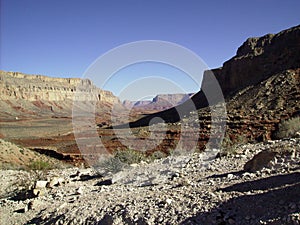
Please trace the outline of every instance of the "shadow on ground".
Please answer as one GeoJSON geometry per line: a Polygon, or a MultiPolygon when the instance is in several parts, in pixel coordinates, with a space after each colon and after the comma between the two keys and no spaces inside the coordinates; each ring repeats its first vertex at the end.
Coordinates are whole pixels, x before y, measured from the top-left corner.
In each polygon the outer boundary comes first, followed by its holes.
{"type": "MultiPolygon", "coordinates": [[[[253,181],[244,182],[227,187],[219,190],[226,193],[230,192],[234,193],[239,192],[240,196],[232,198],[207,212],[200,212],[195,216],[187,219],[180,225],[195,224],[217,224],[221,225],[232,224],[260,224],[260,220],[266,221],[277,220],[277,222],[269,223],[270,224],[282,224],[278,219],[286,217],[290,214],[295,213],[299,213],[300,209],[296,207],[299,203],[300,197],[300,173],[298,172],[284,175],[278,175],[253,181]]],[[[285,224],[296,224],[292,222],[285,222],[285,224]]]]}
{"type": "MultiPolygon", "coordinates": [[[[299,213],[300,209],[298,208],[300,197],[300,172],[294,172],[294,173],[282,175],[278,175],[253,181],[249,181],[232,185],[217,191],[221,194],[232,194],[239,195],[238,197],[234,197],[207,212],[200,212],[195,216],[187,219],[179,225],[214,224],[222,225],[231,224],[260,224],[260,220],[266,221],[275,220],[275,222],[270,224],[276,225],[283,224],[296,224],[298,223],[289,222],[276,221],[281,218],[285,217],[289,214],[294,213],[299,213]]],[[[59,220],[65,220],[64,215],[54,215],[52,217],[45,219],[41,214],[28,222],[31,224],[53,224],[59,222],[59,220]]],[[[113,217],[108,214],[99,221],[95,221],[95,218],[85,218],[86,224],[99,224],[110,225],[114,224],[113,217]]],[[[145,220],[136,221],[132,221],[127,217],[125,212],[125,215],[121,217],[125,224],[140,224],[138,225],[148,224],[145,220]]]]}

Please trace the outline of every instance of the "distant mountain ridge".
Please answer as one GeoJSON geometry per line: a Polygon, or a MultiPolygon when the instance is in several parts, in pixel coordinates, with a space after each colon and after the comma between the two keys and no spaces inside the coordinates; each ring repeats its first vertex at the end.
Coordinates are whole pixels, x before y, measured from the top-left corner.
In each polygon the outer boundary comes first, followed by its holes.
{"type": "Polygon", "coordinates": [[[170,108],[178,105],[189,99],[193,94],[194,93],[184,94],[180,93],[178,94],[160,94],[156,95],[152,100],[149,100],[133,101],[127,100],[123,101],[123,105],[128,108],[140,108],[158,110],[162,110],[170,108]]]}

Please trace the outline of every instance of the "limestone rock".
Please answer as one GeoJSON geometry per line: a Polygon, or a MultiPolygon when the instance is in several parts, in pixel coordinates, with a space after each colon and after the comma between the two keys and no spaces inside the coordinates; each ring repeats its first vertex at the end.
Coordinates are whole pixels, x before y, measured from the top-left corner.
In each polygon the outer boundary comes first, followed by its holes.
{"type": "Polygon", "coordinates": [[[36,196],[45,196],[47,192],[46,188],[37,188],[39,189],[36,188],[32,190],[33,195],[36,196]]]}
{"type": "Polygon", "coordinates": [[[83,194],[85,190],[84,191],[84,187],[80,187],[76,190],[76,194],[81,195],[83,194]]]}
{"type": "Polygon", "coordinates": [[[53,177],[50,182],[49,182],[47,186],[51,188],[54,188],[52,187],[57,186],[63,184],[63,182],[65,182],[64,178],[60,177],[53,177]]]}
{"type": "Polygon", "coordinates": [[[71,78],[55,78],[39,75],[30,75],[17,72],[12,72],[0,71],[0,76],[1,96],[1,100],[24,99],[30,101],[58,101],[73,100],[76,96],[76,100],[81,101],[102,101],[107,102],[114,103],[119,100],[111,92],[102,90],[96,87],[91,81],[87,79],[71,78]],[[76,92],[81,93],[75,95],[76,92]]]}
{"type": "Polygon", "coordinates": [[[39,189],[46,188],[46,187],[48,183],[48,181],[41,180],[37,180],[39,181],[36,181],[35,185],[35,189],[39,189]]]}
{"type": "Polygon", "coordinates": [[[170,105],[175,106],[183,102],[188,99],[190,99],[188,98],[194,94],[160,94],[153,98],[153,102],[159,104],[157,103],[164,104],[162,103],[172,104],[170,105]]]}

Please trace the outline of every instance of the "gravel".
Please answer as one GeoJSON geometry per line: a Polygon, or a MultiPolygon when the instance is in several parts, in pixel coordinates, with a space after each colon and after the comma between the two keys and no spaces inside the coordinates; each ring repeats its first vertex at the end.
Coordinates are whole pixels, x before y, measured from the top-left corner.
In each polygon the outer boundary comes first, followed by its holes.
{"type": "Polygon", "coordinates": [[[102,177],[92,168],[84,169],[72,168],[61,170],[50,170],[45,175],[48,182],[42,195],[33,196],[24,194],[23,188],[32,188],[33,184],[26,187],[15,177],[26,176],[31,177],[30,172],[13,170],[0,170],[1,188],[0,210],[1,218],[1,224],[146,224],[265,224],[300,224],[300,174],[299,153],[300,139],[286,139],[256,144],[239,145],[238,156],[216,158],[210,161],[202,161],[207,156],[197,153],[187,156],[174,156],[170,158],[158,160],[150,164],[139,164],[117,174],[102,177]],[[277,153],[276,157],[262,169],[253,173],[243,171],[244,165],[257,154],[264,150],[271,150],[277,153]]]}

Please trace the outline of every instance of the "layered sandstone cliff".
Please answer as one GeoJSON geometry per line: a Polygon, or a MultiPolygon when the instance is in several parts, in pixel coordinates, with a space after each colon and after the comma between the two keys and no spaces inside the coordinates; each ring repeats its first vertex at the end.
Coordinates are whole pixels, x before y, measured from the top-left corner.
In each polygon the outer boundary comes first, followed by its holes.
{"type": "Polygon", "coordinates": [[[0,115],[6,114],[7,115],[12,115],[16,116],[20,114],[27,115],[25,114],[38,115],[50,113],[52,114],[59,113],[63,113],[67,115],[71,115],[73,104],[74,101],[83,103],[90,102],[94,102],[94,104],[111,104],[119,103],[119,99],[110,92],[97,88],[89,79],[69,78],[55,78],[39,75],[29,75],[17,72],[12,72],[0,71],[0,90],[1,110],[0,115]]]}
{"type": "Polygon", "coordinates": [[[102,90],[93,85],[91,81],[87,79],[71,78],[55,78],[39,75],[29,75],[17,72],[10,72],[0,71],[0,100],[16,100],[23,99],[29,101],[35,101],[39,100],[44,101],[57,101],[74,100],[75,96],[77,101],[100,101],[112,103],[118,102],[118,98],[114,96],[111,92],[102,90]],[[76,94],[74,93],[79,92],[76,94]]]}

